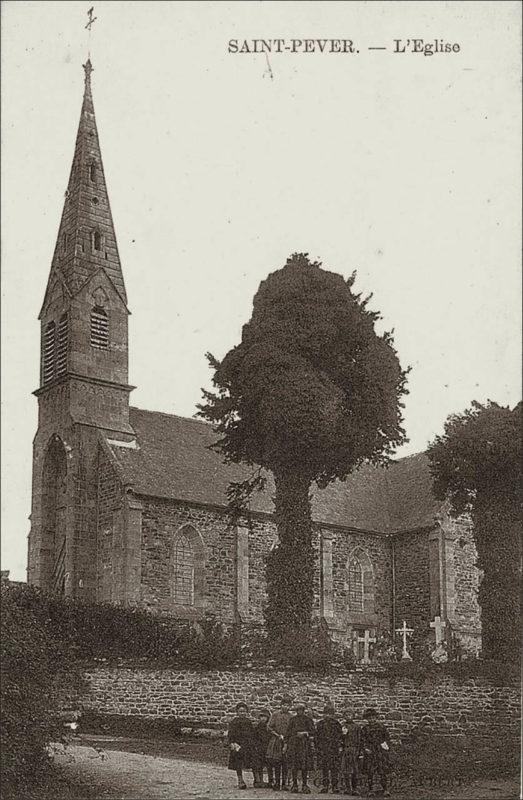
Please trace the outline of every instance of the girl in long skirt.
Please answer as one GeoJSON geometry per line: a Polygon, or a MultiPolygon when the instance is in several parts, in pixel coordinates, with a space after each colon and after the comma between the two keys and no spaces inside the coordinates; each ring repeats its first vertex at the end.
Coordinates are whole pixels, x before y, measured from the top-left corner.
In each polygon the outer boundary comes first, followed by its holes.
{"type": "Polygon", "coordinates": [[[252,723],[248,717],[248,708],[245,703],[241,702],[236,705],[236,716],[230,721],[228,732],[229,754],[228,768],[236,772],[238,780],[238,789],[247,789],[246,783],[243,778],[243,770],[251,768],[254,743],[254,731],[252,723]]]}

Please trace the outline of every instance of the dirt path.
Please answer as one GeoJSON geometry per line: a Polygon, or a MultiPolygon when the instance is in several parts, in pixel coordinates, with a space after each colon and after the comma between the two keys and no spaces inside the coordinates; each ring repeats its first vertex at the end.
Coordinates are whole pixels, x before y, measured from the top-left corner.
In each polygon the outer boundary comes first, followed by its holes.
{"type": "MultiPolygon", "coordinates": [[[[240,792],[235,786],[235,775],[224,767],[178,757],[164,757],[115,749],[106,749],[100,741],[89,744],[74,744],[55,757],[71,778],[96,786],[97,796],[109,800],[186,800],[198,798],[257,800],[290,800],[291,794],[249,788],[240,792]]],[[[397,798],[428,800],[512,800],[519,797],[518,781],[501,779],[480,781],[451,791],[441,790],[414,790],[407,795],[393,794],[397,798]]],[[[322,797],[316,790],[309,797],[313,800],[322,797]]]]}

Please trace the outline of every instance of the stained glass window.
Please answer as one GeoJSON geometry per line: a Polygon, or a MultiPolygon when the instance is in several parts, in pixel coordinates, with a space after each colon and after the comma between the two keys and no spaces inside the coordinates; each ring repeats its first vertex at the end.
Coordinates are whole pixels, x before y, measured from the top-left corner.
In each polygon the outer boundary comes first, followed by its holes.
{"type": "Polygon", "coordinates": [[[350,561],[348,570],[349,592],[349,611],[363,612],[364,608],[363,587],[363,569],[361,563],[357,557],[353,557],[350,561]]]}
{"type": "Polygon", "coordinates": [[[174,565],[173,588],[174,602],[183,605],[193,605],[194,601],[194,553],[190,542],[184,534],[178,536],[174,544],[173,565],[174,565]]]}

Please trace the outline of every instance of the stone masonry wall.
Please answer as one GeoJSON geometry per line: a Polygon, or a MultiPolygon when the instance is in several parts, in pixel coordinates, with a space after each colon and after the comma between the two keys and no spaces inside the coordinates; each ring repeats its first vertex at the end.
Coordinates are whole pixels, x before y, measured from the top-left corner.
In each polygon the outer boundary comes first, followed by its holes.
{"type": "Polygon", "coordinates": [[[518,736],[520,696],[517,687],[499,687],[481,679],[462,681],[446,677],[420,683],[411,679],[398,679],[393,684],[381,675],[355,673],[324,677],[273,671],[188,671],[131,669],[121,668],[95,668],[86,674],[90,690],[82,702],[83,709],[100,714],[136,715],[143,717],[175,718],[179,723],[195,727],[224,728],[234,713],[234,705],[241,700],[246,701],[252,713],[264,707],[276,708],[283,693],[306,702],[317,719],[327,698],[332,701],[339,712],[349,707],[357,720],[361,720],[365,707],[375,707],[396,741],[414,730],[427,729],[450,736],[463,734],[495,737],[497,733],[518,736]]]}
{"type": "MultiPolygon", "coordinates": [[[[266,557],[277,540],[276,526],[272,520],[255,517],[242,529],[247,538],[247,566],[239,564],[238,529],[228,524],[228,517],[223,511],[169,500],[143,497],[142,535],[141,603],[149,609],[182,617],[194,617],[207,608],[225,622],[232,623],[240,610],[244,622],[259,624],[263,622],[263,607],[266,599],[265,578],[266,557]],[[202,589],[204,601],[191,608],[177,605],[174,601],[172,588],[174,576],[172,554],[177,532],[185,525],[193,526],[201,543],[202,557],[195,562],[195,570],[204,570],[202,589]]],[[[332,590],[336,627],[345,632],[349,623],[347,569],[349,554],[356,547],[363,548],[370,558],[373,574],[373,625],[390,630],[391,588],[390,542],[384,537],[332,530],[333,575],[332,590]]],[[[316,528],[312,534],[316,568],[314,574],[314,614],[320,614],[320,531],[316,528]]]]}
{"type": "Polygon", "coordinates": [[[249,586],[248,607],[245,617],[248,622],[262,623],[263,619],[263,607],[266,600],[266,589],[265,570],[266,558],[271,548],[277,541],[277,534],[276,525],[271,520],[261,519],[253,519],[250,526],[248,535],[249,545],[249,586]]]}
{"type": "Polygon", "coordinates": [[[460,633],[460,638],[465,642],[479,640],[481,635],[481,611],[478,602],[478,591],[481,578],[481,573],[476,566],[477,553],[470,525],[462,524],[457,530],[453,549],[455,588],[454,613],[454,622],[460,633]]]}
{"type": "Polygon", "coordinates": [[[225,514],[209,509],[160,499],[144,498],[144,509],[142,519],[142,604],[151,610],[183,616],[190,615],[187,609],[175,605],[172,594],[173,571],[172,554],[174,535],[183,524],[192,524],[202,537],[205,551],[204,563],[205,581],[205,607],[227,623],[235,620],[235,568],[236,534],[234,528],[228,527],[225,514]]]}

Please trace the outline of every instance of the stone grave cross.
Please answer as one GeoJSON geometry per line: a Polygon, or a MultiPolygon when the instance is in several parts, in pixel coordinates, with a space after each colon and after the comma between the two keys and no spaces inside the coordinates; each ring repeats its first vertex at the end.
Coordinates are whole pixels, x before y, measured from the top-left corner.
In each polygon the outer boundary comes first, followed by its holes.
{"type": "Polygon", "coordinates": [[[370,664],[370,644],[376,642],[376,638],[370,636],[370,633],[368,629],[366,629],[363,636],[357,636],[357,643],[363,643],[364,651],[362,663],[366,664],[370,664]]]}
{"type": "Polygon", "coordinates": [[[414,629],[407,628],[406,621],[403,621],[403,625],[400,629],[396,629],[396,633],[402,634],[403,642],[403,646],[402,659],[412,660],[407,648],[407,636],[414,632],[414,629]]]}
{"type": "Polygon", "coordinates": [[[434,620],[430,623],[430,627],[435,630],[435,642],[437,648],[443,641],[444,637],[443,630],[446,626],[446,622],[442,620],[440,616],[435,616],[434,620]]]}

